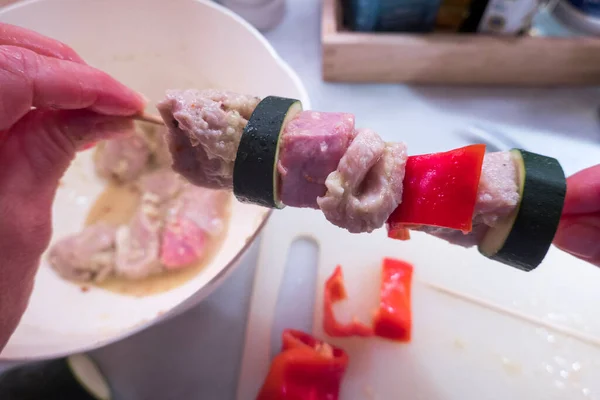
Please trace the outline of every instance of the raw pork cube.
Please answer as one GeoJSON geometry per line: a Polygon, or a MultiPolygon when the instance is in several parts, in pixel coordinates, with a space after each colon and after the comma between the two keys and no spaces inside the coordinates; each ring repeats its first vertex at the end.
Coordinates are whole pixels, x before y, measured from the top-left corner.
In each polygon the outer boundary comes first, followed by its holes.
{"type": "Polygon", "coordinates": [[[183,183],[179,177],[169,169],[160,169],[145,175],[137,182],[137,186],[142,192],[140,205],[129,224],[122,226],[117,232],[116,249],[116,264],[115,268],[117,275],[130,279],[141,279],[155,274],[165,270],[160,261],[160,250],[167,209],[180,193],[183,187],[183,183]]]}
{"type": "Polygon", "coordinates": [[[121,226],[117,232],[116,239],[116,260],[115,271],[117,275],[128,279],[137,280],[153,275],[162,271],[163,267],[160,262],[159,256],[163,223],[163,212],[158,202],[151,196],[143,196],[140,207],[136,212],[129,224],[121,226]]]}
{"type": "Polygon", "coordinates": [[[294,207],[306,207],[318,209],[317,198],[326,194],[325,182],[329,174],[336,170],[339,162],[353,138],[355,122],[353,114],[343,113],[330,113],[311,111],[303,111],[290,121],[285,128],[281,139],[280,156],[277,167],[281,177],[281,200],[286,205],[294,207]]]}
{"type": "Polygon", "coordinates": [[[515,208],[519,201],[517,169],[510,152],[495,152],[486,154],[484,158],[474,214],[474,222],[482,222],[489,226],[494,226],[499,219],[511,213],[515,208]]]}
{"type": "Polygon", "coordinates": [[[151,172],[141,177],[136,183],[138,190],[145,195],[151,197],[156,202],[162,204],[173,198],[182,190],[184,183],[180,177],[168,168],[163,168],[151,172]]]}
{"type": "Polygon", "coordinates": [[[114,271],[115,241],[116,227],[103,223],[88,226],[82,231],[64,238],[54,244],[49,252],[48,260],[52,268],[61,276],[66,279],[83,282],[101,282],[114,271]]]}
{"type": "Polygon", "coordinates": [[[176,269],[185,267],[201,259],[205,256],[210,239],[221,234],[225,226],[225,212],[230,194],[223,190],[216,190],[201,188],[189,185],[180,196],[170,206],[164,231],[161,252],[161,260],[166,269],[176,269]]]}
{"type": "Polygon", "coordinates": [[[140,132],[136,133],[126,137],[121,137],[107,140],[101,143],[98,147],[94,158],[96,171],[100,177],[115,179],[122,182],[129,182],[138,178],[146,169],[151,153],[149,146],[144,137],[140,132]]]}
{"type": "Polygon", "coordinates": [[[402,198],[403,184],[407,154],[406,146],[401,143],[385,143],[374,131],[367,129],[360,129],[339,163],[337,169],[328,176],[326,182],[327,192],[324,196],[317,199],[318,203],[326,218],[335,225],[344,228],[352,233],[370,232],[381,227],[400,203],[402,198]]]}
{"type": "Polygon", "coordinates": [[[173,161],[173,169],[195,185],[213,189],[232,188],[233,176],[233,168],[241,135],[251,114],[261,99],[254,97],[209,89],[211,90],[169,90],[166,97],[157,107],[168,128],[167,140],[173,161]]]}

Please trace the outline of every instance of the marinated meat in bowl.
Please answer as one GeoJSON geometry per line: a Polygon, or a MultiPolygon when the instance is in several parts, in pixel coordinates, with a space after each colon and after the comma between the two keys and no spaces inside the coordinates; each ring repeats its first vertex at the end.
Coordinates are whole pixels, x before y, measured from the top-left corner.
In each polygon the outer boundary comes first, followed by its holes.
{"type": "Polygon", "coordinates": [[[125,294],[141,296],[171,289],[198,273],[218,248],[227,231],[231,196],[227,191],[201,188],[191,185],[171,169],[171,160],[160,128],[141,123],[137,130],[127,137],[112,139],[99,144],[94,155],[95,172],[107,181],[107,187],[91,207],[84,229],[61,238],[53,243],[48,253],[48,263],[62,278],[81,284],[91,284],[125,294]]]}

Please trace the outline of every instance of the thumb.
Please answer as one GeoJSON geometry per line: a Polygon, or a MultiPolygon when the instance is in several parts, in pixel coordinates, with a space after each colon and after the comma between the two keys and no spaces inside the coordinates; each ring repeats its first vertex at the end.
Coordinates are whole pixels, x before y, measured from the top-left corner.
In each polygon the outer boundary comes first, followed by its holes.
{"type": "Polygon", "coordinates": [[[567,194],[563,211],[563,215],[586,214],[600,212],[600,164],[579,171],[567,179],[567,194]]]}
{"type": "Polygon", "coordinates": [[[554,239],[554,244],[559,248],[577,257],[590,262],[600,267],[600,215],[581,215],[563,216],[557,232],[554,239]]]}

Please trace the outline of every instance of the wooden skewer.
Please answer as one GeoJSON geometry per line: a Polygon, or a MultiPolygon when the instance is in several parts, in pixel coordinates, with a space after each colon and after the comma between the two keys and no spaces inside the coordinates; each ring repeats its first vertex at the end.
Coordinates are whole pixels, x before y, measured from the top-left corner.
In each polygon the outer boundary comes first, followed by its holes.
{"type": "Polygon", "coordinates": [[[133,117],[134,120],[142,121],[150,123],[157,125],[165,125],[164,122],[160,116],[145,113],[141,113],[134,116],[133,117]]]}

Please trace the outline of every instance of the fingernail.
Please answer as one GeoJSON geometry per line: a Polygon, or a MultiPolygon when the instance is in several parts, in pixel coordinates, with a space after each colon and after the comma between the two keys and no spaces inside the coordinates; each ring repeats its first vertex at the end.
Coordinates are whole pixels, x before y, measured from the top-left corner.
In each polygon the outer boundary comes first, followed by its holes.
{"type": "Polygon", "coordinates": [[[149,99],[139,92],[130,91],[126,100],[110,98],[97,103],[90,109],[98,113],[106,115],[116,115],[127,116],[138,113],[144,109],[149,102],[149,99]]]}
{"type": "Polygon", "coordinates": [[[557,247],[574,255],[586,259],[595,259],[600,257],[600,218],[596,217],[585,217],[581,216],[568,220],[564,220],[559,227],[554,241],[557,247]]]}

